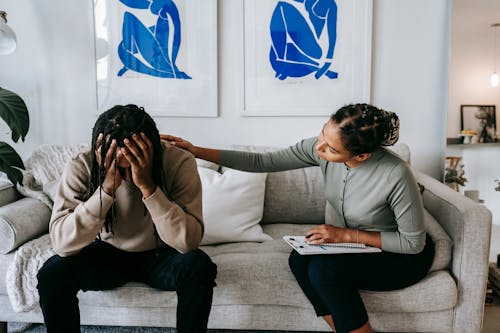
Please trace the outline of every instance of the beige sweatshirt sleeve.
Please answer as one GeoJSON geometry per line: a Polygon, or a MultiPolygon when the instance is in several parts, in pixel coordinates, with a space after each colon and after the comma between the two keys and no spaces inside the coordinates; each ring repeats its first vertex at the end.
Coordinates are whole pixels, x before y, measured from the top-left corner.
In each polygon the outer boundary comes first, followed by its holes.
{"type": "Polygon", "coordinates": [[[174,171],[172,187],[168,189],[170,198],[158,187],[152,195],[143,200],[152,218],[160,238],[165,243],[182,253],[195,249],[199,246],[202,238],[204,229],[202,213],[202,192],[201,181],[197,169],[195,158],[191,155],[185,155],[176,169],[169,168],[165,168],[166,172],[169,170],[174,171]]]}
{"type": "Polygon", "coordinates": [[[103,191],[98,190],[85,202],[81,200],[88,186],[90,170],[84,161],[83,155],[80,154],[69,162],[64,169],[56,195],[54,202],[51,219],[49,227],[49,231],[53,247],[56,253],[62,256],[68,256],[76,254],[83,248],[95,240],[105,220],[106,213],[112,205],[112,198],[103,191]]]}

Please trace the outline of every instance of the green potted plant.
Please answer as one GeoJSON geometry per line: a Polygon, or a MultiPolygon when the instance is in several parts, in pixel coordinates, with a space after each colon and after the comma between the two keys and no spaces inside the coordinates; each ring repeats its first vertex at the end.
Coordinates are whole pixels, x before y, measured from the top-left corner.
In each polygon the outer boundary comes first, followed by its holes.
{"type": "Polygon", "coordinates": [[[464,170],[463,165],[458,165],[458,167],[456,168],[447,167],[445,170],[445,184],[457,191],[459,190],[458,186],[465,186],[465,182],[469,181],[464,177],[464,170]]]}
{"type": "MultiPolygon", "coordinates": [[[[29,128],[29,114],[26,104],[20,96],[13,92],[0,87],[0,116],[7,124],[11,131],[11,137],[14,142],[18,142],[20,138],[24,142],[26,136],[29,128]]],[[[0,172],[4,172],[8,178],[14,185],[18,183],[22,185],[23,175],[19,169],[24,169],[23,161],[14,148],[5,142],[0,141],[0,172]]]]}

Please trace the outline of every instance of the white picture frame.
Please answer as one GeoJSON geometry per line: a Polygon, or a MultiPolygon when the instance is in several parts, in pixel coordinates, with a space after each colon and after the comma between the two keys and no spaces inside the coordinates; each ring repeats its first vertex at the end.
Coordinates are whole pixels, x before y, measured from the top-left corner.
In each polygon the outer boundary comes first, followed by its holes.
{"type": "Polygon", "coordinates": [[[117,104],[135,104],[143,107],[150,115],[158,117],[218,117],[217,25],[217,0],[174,0],[170,4],[158,3],[164,7],[154,7],[155,1],[143,0],[93,0],[94,8],[95,47],[96,63],[97,110],[102,112],[117,104]],[[143,8],[149,4],[149,8],[143,8]]]}
{"type": "MultiPolygon", "coordinates": [[[[328,23],[326,23],[322,33],[317,36],[317,45],[322,48],[322,57],[317,63],[323,64],[331,60],[330,73],[338,73],[338,77],[332,79],[319,69],[301,77],[285,76],[272,63],[271,57],[276,62],[284,63],[283,53],[278,54],[275,41],[284,36],[287,47],[295,42],[291,36],[287,19],[283,19],[288,12],[293,16],[301,16],[306,30],[314,31],[315,27],[308,20],[312,14],[305,9],[306,0],[302,3],[294,0],[244,0],[244,53],[243,116],[321,116],[330,115],[341,106],[352,103],[370,103],[371,80],[372,4],[372,0],[324,0],[324,6],[332,6],[334,2],[337,10],[336,23],[336,36],[333,58],[328,58],[329,37],[324,36],[328,23]],[[279,28],[280,24],[285,27],[287,32],[280,35],[279,28]]],[[[318,22],[327,17],[319,15],[318,22]]],[[[333,13],[324,8],[323,13],[333,13]]],[[[312,1],[317,4],[322,1],[312,1]]]]}

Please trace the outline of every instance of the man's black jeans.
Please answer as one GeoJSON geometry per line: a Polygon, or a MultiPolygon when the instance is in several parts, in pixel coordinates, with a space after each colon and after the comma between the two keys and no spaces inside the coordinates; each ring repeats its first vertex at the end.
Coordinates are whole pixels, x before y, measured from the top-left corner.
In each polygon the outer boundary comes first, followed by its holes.
{"type": "Polygon", "coordinates": [[[199,249],[183,254],[170,247],[166,246],[158,249],[158,253],[154,250],[143,252],[129,252],[120,250],[105,242],[96,240],[76,255],[66,257],[54,256],[48,259],[38,273],[38,289],[40,297],[40,303],[48,333],[60,332],[65,333],[80,332],[80,319],[77,295],[79,290],[109,290],[123,285],[128,282],[142,282],[161,290],[176,291],[178,296],[177,315],[177,326],[178,332],[206,332],[208,319],[211,307],[213,291],[217,270],[216,266],[206,254],[199,249]]]}

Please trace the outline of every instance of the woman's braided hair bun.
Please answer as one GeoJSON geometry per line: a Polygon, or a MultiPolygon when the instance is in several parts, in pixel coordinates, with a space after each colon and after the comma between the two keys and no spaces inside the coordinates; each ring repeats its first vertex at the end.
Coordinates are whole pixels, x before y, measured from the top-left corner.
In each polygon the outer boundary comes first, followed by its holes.
{"type": "Polygon", "coordinates": [[[351,154],[356,155],[372,152],[381,146],[389,146],[395,144],[399,137],[399,118],[394,112],[386,111],[365,103],[358,103],[344,106],[331,116],[331,120],[339,127],[342,141],[345,147],[351,154]]]}
{"type": "Polygon", "coordinates": [[[387,131],[385,134],[384,139],[381,143],[382,146],[391,146],[395,144],[398,140],[399,138],[399,133],[400,123],[399,118],[394,112],[382,110],[384,120],[387,122],[388,126],[387,131]]]}

